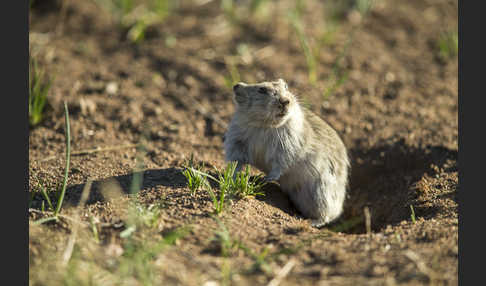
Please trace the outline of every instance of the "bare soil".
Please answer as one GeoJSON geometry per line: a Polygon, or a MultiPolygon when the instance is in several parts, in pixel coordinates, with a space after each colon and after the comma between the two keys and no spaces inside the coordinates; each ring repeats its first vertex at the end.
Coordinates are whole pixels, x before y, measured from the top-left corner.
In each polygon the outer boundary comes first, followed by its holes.
{"type": "MultiPolygon", "coordinates": [[[[379,1],[365,18],[351,12],[343,17],[331,43],[321,46],[318,55],[318,85],[309,84],[306,60],[297,36],[284,16],[293,2],[283,1],[259,18],[244,17],[239,25],[231,25],[221,12],[220,1],[182,1],[164,22],[148,29],[145,40],[137,44],[131,43],[109,13],[91,1],[68,1],[65,7],[55,1],[41,1],[32,8],[30,18],[30,50],[54,78],[49,97],[49,107],[44,121],[29,131],[29,192],[36,192],[30,208],[40,210],[43,198],[38,191],[39,183],[51,190],[59,189],[64,173],[65,153],[63,101],[69,105],[73,152],[98,148],[116,148],[111,150],[73,154],[63,214],[73,214],[88,178],[94,181],[87,204],[82,209],[81,219],[97,218],[101,249],[123,243],[119,235],[125,228],[127,212],[125,205],[136,165],[137,155],[141,153],[144,167],[142,187],[137,196],[143,205],[163,204],[157,236],[182,226],[190,226],[192,230],[173,247],[164,251],[161,264],[156,264],[162,284],[202,285],[210,281],[225,284],[222,268],[230,265],[230,285],[268,284],[290,260],[296,263],[279,285],[458,285],[458,57],[444,61],[439,58],[435,43],[443,32],[457,29],[457,1],[414,0],[409,1],[379,1]],[[328,227],[316,230],[296,210],[275,184],[265,187],[266,196],[232,201],[219,218],[233,237],[258,253],[268,250],[269,271],[248,271],[255,259],[238,250],[229,259],[222,256],[211,239],[220,226],[211,214],[212,202],[204,191],[191,196],[182,172],[184,162],[193,154],[196,162],[204,162],[208,170],[225,167],[222,136],[234,110],[230,86],[226,82],[233,58],[242,81],[254,82],[284,78],[300,100],[335,128],[350,152],[352,169],[345,213],[339,221],[328,227]],[[330,97],[323,97],[323,90],[336,62],[351,36],[352,41],[340,62],[348,76],[330,97]],[[119,186],[125,194],[115,195],[105,191],[110,184],[119,186]],[[367,234],[364,207],[370,210],[371,232],[367,234]],[[146,150],[140,153],[132,146],[143,141],[146,150]],[[249,51],[241,56],[242,46],[249,51]],[[411,219],[412,205],[416,220],[411,219]]],[[[30,285],[48,285],[40,274],[47,252],[62,253],[73,227],[68,221],[37,226],[30,224],[30,285]]],[[[303,18],[304,30],[309,38],[316,39],[321,35],[326,2],[308,1],[303,18]]],[[[30,222],[44,216],[36,211],[30,211],[30,222]]]]}

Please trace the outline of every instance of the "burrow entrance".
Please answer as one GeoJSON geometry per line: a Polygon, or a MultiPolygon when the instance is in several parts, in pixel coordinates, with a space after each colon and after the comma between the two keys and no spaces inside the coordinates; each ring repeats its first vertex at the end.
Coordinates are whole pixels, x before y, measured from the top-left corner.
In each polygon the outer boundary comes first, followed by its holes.
{"type": "MultiPolygon", "coordinates": [[[[369,211],[372,231],[379,231],[389,225],[396,224],[404,220],[411,220],[411,206],[419,199],[420,195],[417,191],[416,184],[426,174],[432,177],[435,173],[433,166],[443,166],[447,160],[453,160],[457,170],[457,152],[440,146],[428,146],[421,148],[407,146],[402,140],[395,143],[367,150],[356,148],[350,150],[352,166],[349,189],[344,212],[340,219],[329,227],[341,228],[342,233],[366,233],[365,214],[364,210],[367,206],[369,211]]],[[[419,207],[415,205],[414,210],[416,216],[432,216],[440,210],[431,203],[429,207],[419,207]]]]}

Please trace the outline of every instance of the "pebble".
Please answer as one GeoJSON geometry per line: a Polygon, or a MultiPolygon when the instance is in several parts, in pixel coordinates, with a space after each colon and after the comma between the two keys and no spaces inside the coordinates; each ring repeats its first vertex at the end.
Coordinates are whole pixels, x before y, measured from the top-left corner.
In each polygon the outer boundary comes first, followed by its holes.
{"type": "Polygon", "coordinates": [[[106,92],[110,95],[116,95],[118,91],[118,84],[115,82],[109,82],[106,86],[106,92]]]}

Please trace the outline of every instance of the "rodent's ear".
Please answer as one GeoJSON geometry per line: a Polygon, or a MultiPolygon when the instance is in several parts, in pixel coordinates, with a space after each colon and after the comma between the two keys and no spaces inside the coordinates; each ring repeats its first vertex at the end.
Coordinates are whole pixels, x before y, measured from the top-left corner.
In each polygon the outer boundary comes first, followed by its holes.
{"type": "Polygon", "coordinates": [[[242,104],[247,101],[247,96],[245,90],[244,92],[244,88],[247,84],[240,82],[233,86],[234,99],[237,104],[242,104]]]}
{"type": "Polygon", "coordinates": [[[281,78],[279,78],[278,81],[286,90],[288,90],[288,86],[286,82],[281,78]]]}

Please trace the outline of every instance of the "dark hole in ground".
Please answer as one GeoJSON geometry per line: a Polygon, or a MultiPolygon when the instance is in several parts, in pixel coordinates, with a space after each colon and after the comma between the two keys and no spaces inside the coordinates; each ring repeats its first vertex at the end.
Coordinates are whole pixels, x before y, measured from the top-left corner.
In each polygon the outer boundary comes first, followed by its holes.
{"type": "MultiPolygon", "coordinates": [[[[407,146],[403,140],[392,144],[387,144],[366,150],[358,147],[350,150],[352,168],[347,198],[343,215],[329,227],[347,233],[366,233],[364,208],[368,207],[370,212],[371,226],[371,231],[378,231],[390,224],[396,224],[402,221],[411,219],[411,211],[410,206],[419,197],[414,186],[425,174],[431,175],[435,172],[431,165],[443,166],[448,158],[457,161],[457,152],[440,146],[427,146],[422,148],[407,146]]],[[[426,213],[431,217],[439,211],[439,207],[434,205],[426,207],[415,207],[415,216],[426,213]]]]}

